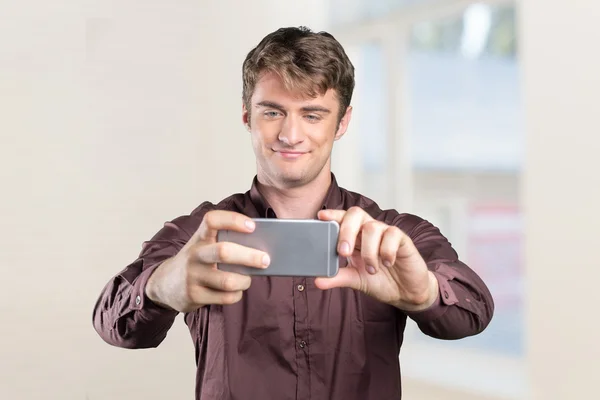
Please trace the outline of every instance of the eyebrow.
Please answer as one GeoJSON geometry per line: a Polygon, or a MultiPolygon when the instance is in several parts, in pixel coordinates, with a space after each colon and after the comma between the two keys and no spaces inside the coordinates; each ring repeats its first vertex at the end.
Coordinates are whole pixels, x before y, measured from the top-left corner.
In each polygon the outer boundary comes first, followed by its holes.
{"type": "MultiPolygon", "coordinates": [[[[285,108],[281,105],[277,103],[270,101],[262,101],[258,103],[257,103],[256,107],[262,107],[273,108],[279,110],[283,112],[285,111],[285,108]]],[[[316,112],[329,113],[332,111],[322,106],[312,105],[314,106],[306,106],[301,108],[302,111],[307,112],[316,112]]]]}

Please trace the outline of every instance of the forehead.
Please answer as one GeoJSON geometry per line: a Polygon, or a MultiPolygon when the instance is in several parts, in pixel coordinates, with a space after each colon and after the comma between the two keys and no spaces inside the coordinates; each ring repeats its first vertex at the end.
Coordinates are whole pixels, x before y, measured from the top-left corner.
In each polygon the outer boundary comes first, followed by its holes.
{"type": "Polygon", "coordinates": [[[255,86],[251,101],[254,104],[263,101],[273,101],[287,106],[297,105],[301,106],[309,104],[320,104],[332,107],[338,103],[338,98],[334,89],[329,89],[323,94],[319,94],[315,97],[311,97],[307,93],[303,93],[299,91],[292,91],[285,87],[283,80],[278,74],[272,72],[268,72],[263,74],[257,82],[255,86]]]}

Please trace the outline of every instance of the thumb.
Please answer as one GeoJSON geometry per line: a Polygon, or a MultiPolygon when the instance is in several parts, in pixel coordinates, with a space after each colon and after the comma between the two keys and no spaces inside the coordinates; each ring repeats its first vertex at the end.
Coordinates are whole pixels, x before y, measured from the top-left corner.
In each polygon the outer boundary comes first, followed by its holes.
{"type": "Polygon", "coordinates": [[[316,287],[322,290],[326,290],[338,287],[348,287],[359,291],[361,285],[361,281],[359,273],[356,268],[347,267],[345,268],[340,268],[336,276],[332,277],[320,277],[316,278],[314,282],[316,287]]]}

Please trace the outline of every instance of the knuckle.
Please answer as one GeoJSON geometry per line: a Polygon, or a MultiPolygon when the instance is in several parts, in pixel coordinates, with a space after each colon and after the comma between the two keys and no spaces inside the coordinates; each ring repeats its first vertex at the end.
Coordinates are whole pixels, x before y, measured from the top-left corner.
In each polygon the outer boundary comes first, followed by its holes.
{"type": "Polygon", "coordinates": [[[377,227],[383,231],[384,231],[390,226],[385,223],[381,221],[375,220],[370,221],[375,224],[377,227]]]}
{"type": "Polygon", "coordinates": [[[369,256],[364,258],[365,263],[367,266],[371,266],[375,267],[379,265],[379,261],[378,257],[372,256],[371,255],[369,256]]]}
{"type": "Polygon", "coordinates": [[[203,288],[199,286],[195,285],[193,286],[189,286],[186,295],[187,295],[187,299],[189,303],[198,303],[202,300],[203,294],[203,288]]]}
{"type": "Polygon", "coordinates": [[[203,219],[203,223],[205,223],[205,225],[212,228],[216,223],[217,215],[215,210],[211,210],[206,213],[203,219]]]}
{"type": "Polygon", "coordinates": [[[225,291],[232,291],[236,289],[237,285],[235,280],[233,276],[229,274],[224,274],[221,279],[221,288],[225,291]]]}
{"type": "Polygon", "coordinates": [[[359,207],[357,206],[353,206],[349,208],[347,212],[348,213],[352,215],[354,215],[362,213],[364,211],[359,207]]]}
{"type": "Polygon", "coordinates": [[[230,249],[226,242],[223,242],[219,243],[215,246],[216,260],[218,260],[222,261],[227,260],[230,255],[230,249]]]}
{"type": "Polygon", "coordinates": [[[251,285],[251,278],[248,276],[244,276],[242,280],[242,284],[243,290],[247,290],[251,285]]]}
{"type": "Polygon", "coordinates": [[[245,226],[246,217],[240,214],[237,213],[233,215],[233,220],[234,224],[238,226],[243,227],[245,226]]]}
{"type": "Polygon", "coordinates": [[[402,231],[396,226],[390,226],[388,229],[389,232],[395,236],[402,236],[402,231]]]}
{"type": "Polygon", "coordinates": [[[371,262],[377,257],[377,251],[370,245],[365,245],[362,247],[361,254],[362,258],[366,261],[371,262]]]}
{"type": "Polygon", "coordinates": [[[363,230],[369,233],[372,233],[377,231],[379,227],[377,222],[375,221],[368,221],[370,222],[366,222],[363,226],[363,230]]]}
{"type": "Polygon", "coordinates": [[[185,283],[184,288],[184,300],[189,303],[189,302],[193,302],[197,297],[198,293],[197,292],[197,286],[191,282],[192,281],[188,278],[185,283]]]}
{"type": "Polygon", "coordinates": [[[390,260],[394,258],[395,254],[394,250],[390,248],[386,248],[381,251],[382,258],[387,259],[385,260],[390,260]]]}
{"type": "Polygon", "coordinates": [[[197,258],[198,251],[198,247],[192,244],[188,246],[183,247],[177,255],[178,260],[184,262],[187,270],[188,267],[189,269],[189,265],[192,261],[193,260],[197,258]]]}
{"type": "Polygon", "coordinates": [[[194,272],[194,269],[190,267],[190,262],[186,263],[182,270],[180,271],[185,287],[190,287],[194,285],[194,280],[196,277],[193,272],[194,272]]]}
{"type": "Polygon", "coordinates": [[[227,304],[225,305],[233,304],[241,300],[242,295],[241,292],[226,292],[228,293],[223,293],[221,296],[221,300],[222,304],[227,304]]]}

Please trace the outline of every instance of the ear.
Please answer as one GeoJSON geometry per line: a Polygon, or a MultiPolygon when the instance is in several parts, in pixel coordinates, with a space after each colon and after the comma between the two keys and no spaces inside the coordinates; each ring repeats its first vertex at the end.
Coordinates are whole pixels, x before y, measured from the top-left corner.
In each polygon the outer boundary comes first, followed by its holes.
{"type": "Polygon", "coordinates": [[[245,105],[246,104],[242,104],[242,120],[244,125],[249,132],[250,130],[250,117],[249,112],[245,105]]]}
{"type": "Polygon", "coordinates": [[[336,141],[338,140],[345,134],[351,119],[352,113],[352,106],[348,106],[346,110],[344,115],[340,121],[338,128],[336,132],[334,140],[336,141]]]}

